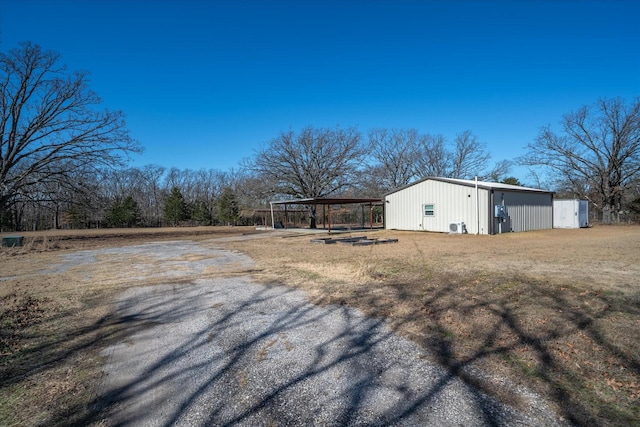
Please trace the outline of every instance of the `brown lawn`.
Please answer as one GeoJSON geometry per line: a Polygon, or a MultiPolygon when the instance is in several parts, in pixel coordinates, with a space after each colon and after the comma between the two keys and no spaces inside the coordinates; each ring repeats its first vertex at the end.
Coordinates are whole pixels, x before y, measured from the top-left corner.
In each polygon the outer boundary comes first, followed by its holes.
{"type": "MultiPolygon", "coordinates": [[[[428,349],[432,359],[489,393],[517,407],[518,403],[503,379],[527,386],[546,397],[562,417],[577,425],[640,425],[640,226],[601,226],[577,230],[554,230],[486,236],[367,230],[357,235],[399,239],[398,243],[362,247],[310,244],[311,234],[293,233],[289,236],[224,243],[230,248],[245,252],[259,262],[253,276],[264,284],[281,283],[306,290],[313,302],[320,304],[346,304],[360,309],[372,316],[385,317],[396,331],[428,349]]],[[[62,255],[82,249],[136,244],[154,240],[187,239],[200,241],[255,232],[249,228],[204,227],[196,228],[61,231],[25,234],[25,247],[0,249],[0,425],[55,425],[92,424],[96,408],[92,407],[101,366],[100,349],[126,333],[112,315],[111,298],[124,287],[154,282],[146,279],[127,280],[126,264],[96,272],[96,282],[79,287],[83,270],[51,271],[62,255]]]]}
{"type": "Polygon", "coordinates": [[[266,241],[261,240],[233,243],[233,248],[247,253],[259,261],[262,271],[257,278],[262,281],[282,282],[306,290],[317,304],[345,304],[359,308],[370,315],[387,318],[397,331],[430,350],[435,360],[501,399],[509,401],[512,395],[500,382],[503,377],[531,388],[548,398],[562,417],[577,425],[640,425],[640,226],[601,227],[570,230],[550,230],[494,236],[454,235],[431,233],[384,231],[367,234],[377,238],[399,238],[399,243],[363,247],[311,244],[309,236],[266,241]],[[482,375],[469,368],[477,368],[487,375],[482,375]]]}

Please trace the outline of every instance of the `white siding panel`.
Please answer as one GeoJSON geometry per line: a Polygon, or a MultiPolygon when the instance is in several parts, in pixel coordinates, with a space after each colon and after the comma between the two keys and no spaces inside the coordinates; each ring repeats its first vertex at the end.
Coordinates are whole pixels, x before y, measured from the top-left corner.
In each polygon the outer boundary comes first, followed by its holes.
{"type": "Polygon", "coordinates": [[[588,204],[587,200],[573,199],[567,200],[553,200],[553,228],[573,228],[588,227],[588,204]]]}
{"type": "Polygon", "coordinates": [[[489,219],[488,210],[488,191],[482,189],[478,190],[479,201],[478,205],[479,209],[476,209],[476,193],[475,188],[440,181],[426,180],[387,196],[385,200],[386,218],[386,225],[387,229],[419,230],[439,232],[448,232],[450,222],[464,222],[469,233],[476,233],[478,228],[477,214],[478,210],[480,214],[480,232],[486,234],[489,230],[488,223],[489,219]],[[425,204],[434,204],[434,217],[424,217],[423,208],[425,204]]]}
{"type": "Polygon", "coordinates": [[[492,216],[493,212],[490,206],[490,191],[485,189],[478,189],[479,196],[478,207],[479,220],[474,226],[469,228],[469,232],[476,232],[479,226],[478,234],[490,234],[490,221],[492,220],[492,216]]]}

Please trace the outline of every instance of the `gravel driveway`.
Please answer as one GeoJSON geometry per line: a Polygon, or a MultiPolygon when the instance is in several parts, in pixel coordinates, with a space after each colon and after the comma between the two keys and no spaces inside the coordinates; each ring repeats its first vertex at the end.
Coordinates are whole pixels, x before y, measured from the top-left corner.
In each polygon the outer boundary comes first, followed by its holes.
{"type": "Polygon", "coordinates": [[[194,243],[181,241],[78,253],[70,263],[89,262],[95,256],[127,257],[138,262],[130,267],[132,273],[167,278],[164,284],[130,288],[116,299],[117,316],[130,332],[126,339],[106,349],[102,395],[105,425],[118,426],[219,426],[395,425],[418,426],[545,426],[561,424],[539,398],[525,390],[517,389],[530,408],[519,412],[490,398],[444,369],[427,362],[427,351],[392,333],[382,320],[365,318],[359,311],[341,306],[318,307],[309,303],[304,293],[282,286],[266,286],[252,281],[247,273],[253,266],[251,258],[216,247],[216,241],[194,243]],[[214,269],[224,273],[212,278],[214,269]]]}

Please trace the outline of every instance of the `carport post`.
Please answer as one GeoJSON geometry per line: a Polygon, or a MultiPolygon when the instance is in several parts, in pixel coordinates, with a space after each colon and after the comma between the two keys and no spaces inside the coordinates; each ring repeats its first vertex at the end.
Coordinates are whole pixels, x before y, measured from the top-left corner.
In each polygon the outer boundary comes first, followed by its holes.
{"type": "Polygon", "coordinates": [[[331,217],[330,219],[331,213],[331,206],[329,203],[327,206],[327,215],[328,233],[332,232],[331,231],[331,217]]]}
{"type": "Polygon", "coordinates": [[[273,206],[273,202],[270,202],[271,217],[272,221],[272,229],[275,229],[274,219],[273,206]]]}
{"type": "Polygon", "coordinates": [[[323,228],[326,228],[326,205],[324,204],[322,204],[322,222],[323,228]]]}

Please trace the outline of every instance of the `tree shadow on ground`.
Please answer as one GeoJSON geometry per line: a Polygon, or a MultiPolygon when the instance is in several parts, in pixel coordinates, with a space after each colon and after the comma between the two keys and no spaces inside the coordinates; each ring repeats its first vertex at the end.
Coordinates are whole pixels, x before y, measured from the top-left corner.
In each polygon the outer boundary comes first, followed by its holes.
{"type": "Polygon", "coordinates": [[[438,284],[396,283],[387,285],[387,297],[382,299],[365,290],[346,297],[348,301],[370,315],[388,318],[394,330],[409,337],[426,349],[453,375],[497,398],[518,407],[522,407],[517,395],[510,395],[511,389],[486,377],[485,371],[502,374],[534,389],[548,398],[562,418],[573,425],[640,425],[640,410],[637,403],[640,398],[640,347],[636,337],[640,336],[640,294],[627,295],[558,287],[524,278],[516,279],[498,278],[471,280],[450,276],[437,277],[438,284]],[[389,309],[390,300],[404,309],[395,311],[396,320],[389,309]]]}
{"type": "Polygon", "coordinates": [[[111,326],[128,330],[127,338],[110,347],[103,394],[96,404],[96,412],[78,423],[105,422],[109,425],[319,425],[449,425],[458,423],[490,426],[511,425],[523,419],[514,409],[503,405],[461,380],[455,369],[443,369],[426,362],[427,355],[414,343],[396,336],[382,319],[367,318],[352,308],[338,305],[319,307],[309,303],[303,293],[286,287],[257,285],[244,278],[234,278],[177,287],[163,286],[132,291],[117,302],[117,316],[111,326]],[[188,323],[199,325],[195,330],[181,327],[188,323]],[[175,334],[171,340],[164,339],[169,332],[175,334]]]}
{"type": "MultiPolygon", "coordinates": [[[[153,420],[153,425],[295,425],[318,424],[334,425],[445,424],[455,412],[464,414],[472,425],[511,425],[520,418],[516,412],[493,398],[524,411],[531,402],[528,395],[518,394],[518,387],[490,378],[477,368],[504,366],[521,374],[519,378],[551,399],[562,417],[572,425],[637,425],[639,416],[637,406],[640,365],[637,339],[640,298],[551,287],[528,280],[479,280],[472,286],[449,277],[436,287],[409,283],[387,284],[393,299],[364,289],[336,299],[325,295],[321,307],[310,304],[298,291],[280,286],[259,286],[242,277],[150,287],[144,292],[126,294],[117,301],[117,311],[89,325],[79,325],[72,333],[47,338],[18,357],[19,363],[2,367],[2,389],[60,364],[87,350],[108,346],[111,355],[129,347],[136,351],[119,360],[119,368],[130,368],[131,376],[111,383],[108,371],[103,394],[88,412],[81,402],[60,409],[39,425],[135,425],[153,420]],[[422,348],[398,339],[392,331],[404,333],[422,348]],[[175,332],[177,341],[163,347],[163,336],[175,332]],[[182,333],[179,325],[195,321],[197,329],[182,333]],[[626,327],[618,333],[628,338],[611,335],[617,325],[626,327]],[[390,301],[403,307],[401,313],[390,309],[390,301]],[[608,383],[612,390],[589,391],[608,383]],[[348,306],[360,308],[371,317],[364,317],[348,306]],[[137,363],[136,357],[149,357],[146,363],[137,363]],[[436,360],[441,367],[434,367],[424,361],[436,360]],[[594,360],[607,366],[594,366],[594,360]]],[[[539,426],[556,422],[539,407],[527,412],[539,426]]],[[[50,321],[69,319],[69,311],[60,310],[50,321]]],[[[34,324],[46,320],[35,317],[29,320],[34,324]]]]}

